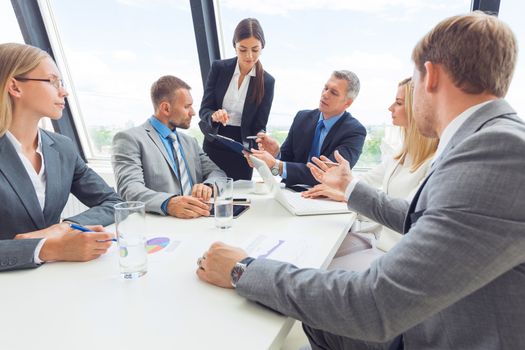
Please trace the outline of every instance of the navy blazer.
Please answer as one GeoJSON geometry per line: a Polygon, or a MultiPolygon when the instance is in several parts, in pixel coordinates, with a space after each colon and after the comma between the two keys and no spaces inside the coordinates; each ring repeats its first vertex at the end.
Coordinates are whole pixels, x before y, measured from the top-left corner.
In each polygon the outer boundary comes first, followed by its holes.
{"type": "MultiPolygon", "coordinates": [[[[220,124],[212,121],[211,115],[217,110],[222,108],[223,100],[234,73],[237,62],[237,57],[230,59],[214,61],[211,68],[206,84],[199,112],[200,119],[199,126],[208,141],[213,142],[213,139],[208,136],[209,133],[213,134],[217,134],[220,124]]],[[[243,110],[241,122],[241,136],[243,141],[246,141],[246,136],[254,135],[261,130],[266,130],[266,128],[273,99],[275,80],[266,70],[264,73],[264,96],[258,107],[251,98],[255,84],[255,77],[250,77],[250,81],[243,110]]]]}
{"type": "MultiPolygon", "coordinates": [[[[312,186],[319,184],[312,175],[306,164],[310,160],[308,158],[320,113],[319,109],[299,111],[295,117],[286,139],[281,147],[281,160],[286,162],[287,172],[287,178],[283,180],[287,186],[298,184],[304,184],[312,186]]],[[[366,130],[361,123],[345,111],[341,118],[332,127],[323,142],[321,149],[321,153],[335,162],[334,151],[338,150],[342,157],[349,161],[351,168],[356,164],[362,151],[366,135],[366,130]]]]}
{"type": "Polygon", "coordinates": [[[75,150],[71,140],[64,136],[43,130],[41,130],[42,151],[45,163],[46,183],[46,197],[44,211],[40,206],[34,188],[24,166],[11,142],[5,135],[0,138],[0,204],[0,239],[11,239],[17,234],[43,229],[60,222],[62,212],[71,193],[90,209],[67,220],[85,225],[96,224],[107,225],[114,222],[114,212],[113,205],[122,201],[120,197],[108,186],[102,178],[86,165],[75,150]]]}

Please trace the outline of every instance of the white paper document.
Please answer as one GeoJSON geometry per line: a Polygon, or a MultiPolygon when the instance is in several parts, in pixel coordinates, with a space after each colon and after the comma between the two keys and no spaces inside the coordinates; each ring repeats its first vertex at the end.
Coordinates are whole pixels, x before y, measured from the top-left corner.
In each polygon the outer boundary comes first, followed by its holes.
{"type": "Polygon", "coordinates": [[[307,248],[306,242],[298,239],[276,239],[261,235],[244,245],[249,256],[260,259],[265,259],[265,258],[287,262],[297,265],[301,263],[301,258],[307,248]]]}

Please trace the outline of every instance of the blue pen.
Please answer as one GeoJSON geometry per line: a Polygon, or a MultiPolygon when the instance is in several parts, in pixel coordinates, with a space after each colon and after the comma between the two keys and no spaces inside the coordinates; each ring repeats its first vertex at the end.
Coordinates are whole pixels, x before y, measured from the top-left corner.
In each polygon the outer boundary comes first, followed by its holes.
{"type": "Polygon", "coordinates": [[[69,226],[73,229],[74,229],[84,232],[91,232],[93,231],[89,229],[80,225],[74,223],[70,223],[69,226]]]}
{"type": "MultiPolygon", "coordinates": [[[[80,225],[74,223],[70,223],[69,226],[73,229],[75,229],[84,232],[95,232],[87,228],[80,225]]],[[[99,241],[102,242],[106,242],[111,241],[116,242],[118,241],[114,238],[111,239],[99,241]]]]}

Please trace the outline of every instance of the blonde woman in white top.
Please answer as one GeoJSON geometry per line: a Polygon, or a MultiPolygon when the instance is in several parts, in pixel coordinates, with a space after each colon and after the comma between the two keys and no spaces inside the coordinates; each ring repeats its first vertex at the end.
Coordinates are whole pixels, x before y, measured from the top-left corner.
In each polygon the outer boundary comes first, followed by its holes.
{"type": "MultiPolygon", "coordinates": [[[[413,85],[409,77],[399,83],[395,102],[388,108],[392,115],[393,125],[400,127],[403,141],[400,152],[396,156],[386,158],[381,164],[359,177],[360,180],[385,192],[392,197],[411,199],[419,186],[430,170],[430,162],[437,148],[438,140],[426,138],[420,134],[414,122],[412,107],[413,85]]],[[[386,251],[390,249],[401,239],[402,235],[386,227],[366,224],[367,218],[361,217],[359,219],[362,232],[372,232],[379,235],[379,239],[376,244],[377,248],[386,251]]],[[[344,201],[344,193],[332,189],[324,185],[318,185],[302,194],[306,198],[326,197],[335,200],[344,201]]],[[[359,243],[360,237],[349,234],[339,249],[334,260],[358,250],[357,247],[364,245],[359,243]]]]}

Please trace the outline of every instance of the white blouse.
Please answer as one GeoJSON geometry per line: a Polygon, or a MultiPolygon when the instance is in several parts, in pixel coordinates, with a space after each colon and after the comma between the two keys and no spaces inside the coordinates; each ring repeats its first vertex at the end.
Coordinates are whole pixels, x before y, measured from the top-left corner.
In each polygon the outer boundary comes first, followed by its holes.
{"type": "Polygon", "coordinates": [[[42,211],[44,210],[46,193],[46,178],[44,158],[42,151],[42,146],[40,130],[38,132],[38,145],[36,151],[41,157],[41,168],[38,174],[27,157],[23,154],[22,149],[22,145],[14,135],[7,130],[6,135],[14,147],[32,183],[42,211]]]}
{"type": "Polygon", "coordinates": [[[249,85],[251,78],[256,76],[255,69],[255,65],[244,78],[240,86],[238,84],[241,73],[240,72],[239,64],[237,63],[235,70],[223,100],[222,107],[227,111],[229,118],[227,125],[236,126],[241,126],[242,115],[246,98],[249,85]]]}
{"type": "MultiPolygon", "coordinates": [[[[404,164],[400,164],[399,160],[389,157],[380,164],[363,175],[359,177],[359,181],[382,190],[390,196],[397,198],[403,198],[410,201],[414,196],[417,190],[430,171],[431,163],[431,159],[427,160],[417,169],[413,172],[409,171],[412,164],[411,159],[406,159],[404,164]]],[[[376,247],[382,250],[387,251],[391,249],[403,236],[387,227],[383,226],[376,247]]]]}

